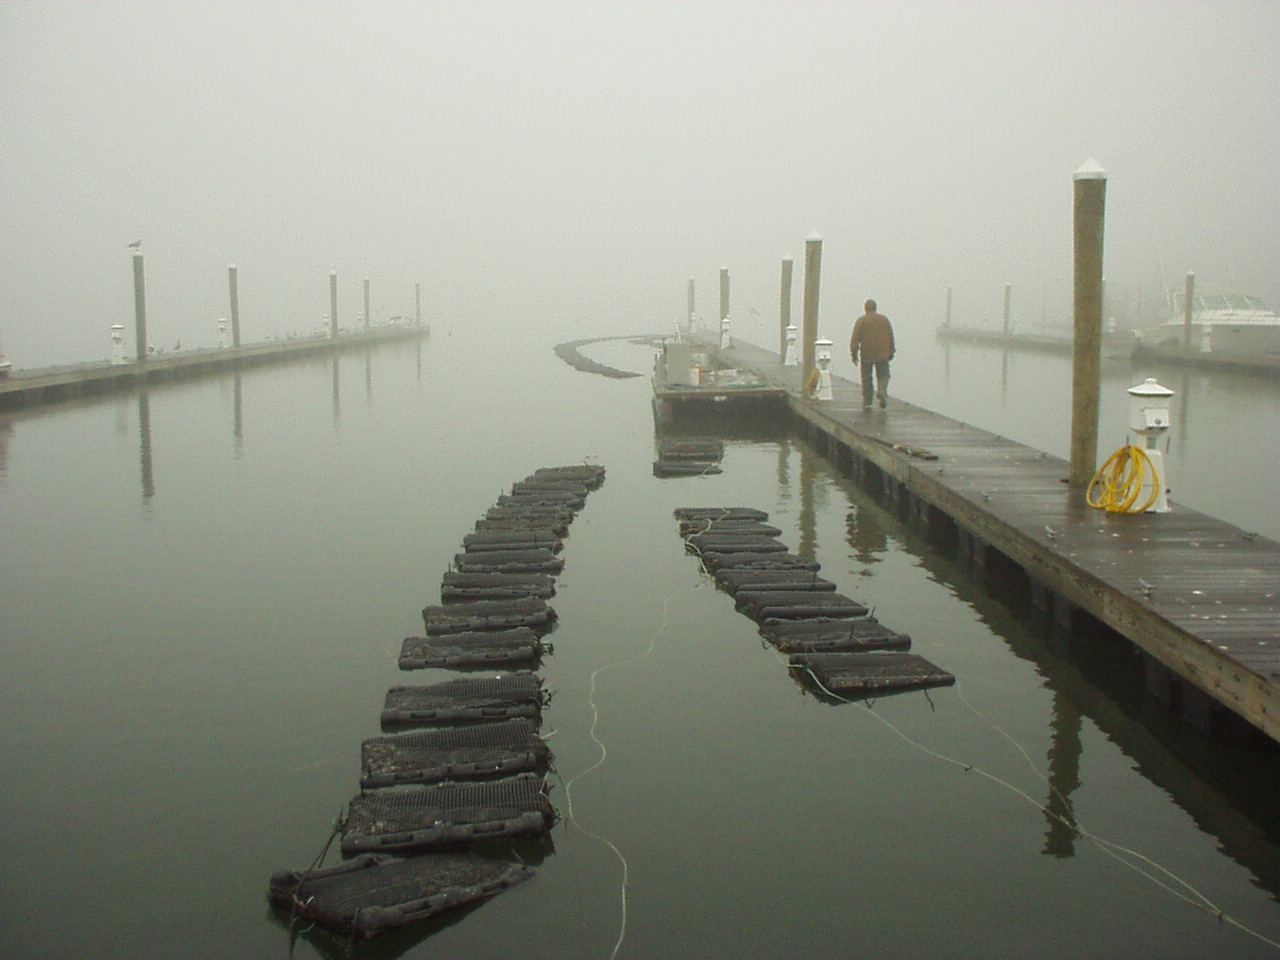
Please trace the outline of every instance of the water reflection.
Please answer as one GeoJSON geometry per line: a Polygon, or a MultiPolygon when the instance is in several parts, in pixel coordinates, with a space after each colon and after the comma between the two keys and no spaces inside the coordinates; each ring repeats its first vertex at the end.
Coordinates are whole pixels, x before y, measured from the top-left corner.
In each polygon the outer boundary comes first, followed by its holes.
{"type": "Polygon", "coordinates": [[[6,420],[0,421],[0,480],[3,480],[7,474],[7,468],[8,452],[10,441],[14,434],[15,430],[13,422],[6,420]]]}
{"type": "Polygon", "coordinates": [[[340,412],[341,408],[340,395],[340,362],[339,355],[335,352],[332,359],[332,417],[335,428],[340,425],[340,412]]]}
{"type": "Polygon", "coordinates": [[[242,375],[238,368],[234,373],[233,390],[233,421],[234,453],[237,460],[243,457],[243,408],[242,375]]]}
{"type": "Polygon", "coordinates": [[[873,576],[872,565],[881,561],[888,547],[888,539],[881,524],[876,520],[874,512],[865,505],[854,504],[846,519],[846,538],[853,551],[853,558],[863,565],[860,575],[868,577],[873,576]]]}
{"type": "Polygon", "coordinates": [[[1043,852],[1048,855],[1061,858],[1074,856],[1074,841],[1078,834],[1070,797],[1080,785],[1079,769],[1082,752],[1080,713],[1068,699],[1056,692],[1053,696],[1052,739],[1048,754],[1048,773],[1049,795],[1045,805],[1045,817],[1048,825],[1043,852]]]}
{"type": "Polygon", "coordinates": [[[143,500],[150,500],[155,494],[152,445],[152,435],[150,411],[150,399],[148,391],[144,388],[138,393],[138,409],[140,440],[141,478],[143,500]]]}

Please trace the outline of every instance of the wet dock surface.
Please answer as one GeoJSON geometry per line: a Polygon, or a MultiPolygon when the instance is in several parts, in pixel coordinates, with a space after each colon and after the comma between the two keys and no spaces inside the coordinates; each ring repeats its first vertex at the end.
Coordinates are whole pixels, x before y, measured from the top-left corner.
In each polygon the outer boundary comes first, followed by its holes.
{"type": "Polygon", "coordinates": [[[800,367],[784,367],[776,354],[740,341],[719,353],[724,364],[754,372],[771,387],[779,390],[811,439],[866,485],[883,484],[891,498],[903,497],[925,523],[953,525],[961,550],[976,563],[992,568],[1006,562],[1026,575],[1037,603],[1068,627],[1083,612],[1125,636],[1149,657],[1152,689],[1168,688],[1191,720],[1213,711],[1197,692],[1239,715],[1274,740],[1280,740],[1280,544],[1175,503],[1168,514],[1114,514],[1088,507],[1081,492],[1067,488],[1067,461],[891,397],[886,409],[862,409],[860,384],[833,376],[833,400],[819,402],[802,394],[800,367]]]}

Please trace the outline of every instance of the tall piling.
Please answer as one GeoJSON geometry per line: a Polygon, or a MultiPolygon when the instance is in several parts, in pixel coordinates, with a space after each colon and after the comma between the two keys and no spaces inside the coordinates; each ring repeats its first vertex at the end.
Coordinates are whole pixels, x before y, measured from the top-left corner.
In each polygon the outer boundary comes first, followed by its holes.
{"type": "Polygon", "coordinates": [[[952,318],[952,311],[953,291],[952,287],[947,287],[946,292],[946,302],[944,322],[944,327],[950,327],[952,318]]]}
{"type": "Polygon", "coordinates": [[[144,259],[140,251],[135,249],[133,256],[133,271],[135,307],[136,363],[145,363],[148,358],[148,345],[146,307],[144,259]]]}
{"type": "Polygon", "coordinates": [[[241,333],[238,297],[238,272],[235,264],[230,264],[228,268],[229,285],[230,310],[232,329],[232,346],[237,349],[241,347],[241,333]]]}
{"type": "Polygon", "coordinates": [[[420,282],[415,282],[415,323],[420,326],[422,321],[421,310],[421,286],[420,282]]]}
{"type": "Polygon", "coordinates": [[[370,317],[370,279],[366,276],[363,281],[364,305],[364,328],[369,329],[371,324],[370,317]]]}
{"type": "Polygon", "coordinates": [[[1183,335],[1182,345],[1184,353],[1189,352],[1191,340],[1195,279],[1195,273],[1189,272],[1186,275],[1184,288],[1183,335]]]}
{"type": "Polygon", "coordinates": [[[720,295],[719,320],[722,321],[729,316],[730,304],[730,281],[728,267],[723,265],[720,269],[719,280],[720,295]]]}
{"type": "Polygon", "coordinates": [[[336,271],[332,271],[330,275],[330,334],[332,339],[336,341],[338,337],[338,275],[336,271]]]}
{"type": "Polygon", "coordinates": [[[1011,329],[1010,319],[1011,311],[1011,284],[1006,284],[1004,288],[1004,294],[1002,320],[1002,325],[1003,335],[1006,340],[1010,337],[1011,329]]]}
{"type": "Polygon", "coordinates": [[[686,329],[691,330],[695,313],[695,279],[689,278],[687,285],[686,324],[686,329]]]}
{"type": "Polygon", "coordinates": [[[1096,471],[1100,388],[1104,224],[1107,173],[1094,161],[1089,159],[1073,174],[1074,212],[1074,257],[1073,286],[1074,317],[1071,438],[1068,482],[1073,487],[1085,489],[1096,471]]]}
{"type": "Polygon", "coordinates": [[[814,231],[806,240],[805,258],[804,295],[802,329],[802,384],[808,385],[816,370],[815,345],[818,330],[820,278],[822,251],[822,237],[814,231]]]}
{"type": "Polygon", "coordinates": [[[783,258],[781,264],[779,350],[779,356],[785,359],[786,349],[787,328],[791,323],[793,264],[793,258],[789,256],[783,258]]]}

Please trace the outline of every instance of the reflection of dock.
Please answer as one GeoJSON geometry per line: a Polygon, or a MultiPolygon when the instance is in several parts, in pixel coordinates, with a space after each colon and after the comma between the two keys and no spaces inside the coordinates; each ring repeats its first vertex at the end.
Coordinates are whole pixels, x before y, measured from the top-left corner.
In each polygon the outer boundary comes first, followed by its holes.
{"type": "Polygon", "coordinates": [[[327,337],[303,338],[268,342],[236,348],[218,348],[154,355],[142,363],[113,364],[105,362],[17,372],[0,382],[0,407],[19,407],[55,402],[72,398],[114,392],[171,380],[189,378],[252,366],[335,352],[394,340],[417,339],[429,335],[429,326],[415,324],[344,333],[336,341],[327,337]]]}
{"type": "Polygon", "coordinates": [[[720,364],[750,371],[779,391],[807,437],[865,487],[879,489],[933,526],[954,536],[961,553],[1023,585],[1036,604],[1076,630],[1098,621],[1133,642],[1146,656],[1151,688],[1179,707],[1187,718],[1207,727],[1221,704],[1276,740],[1280,736],[1280,544],[1181,506],[1170,514],[1110,514],[1089,508],[1063,481],[1069,470],[1065,461],[901,401],[891,400],[888,410],[862,410],[858,384],[833,376],[833,401],[811,401],[801,390],[799,367],[783,367],[775,354],[739,341],[719,354],[720,364]]]}

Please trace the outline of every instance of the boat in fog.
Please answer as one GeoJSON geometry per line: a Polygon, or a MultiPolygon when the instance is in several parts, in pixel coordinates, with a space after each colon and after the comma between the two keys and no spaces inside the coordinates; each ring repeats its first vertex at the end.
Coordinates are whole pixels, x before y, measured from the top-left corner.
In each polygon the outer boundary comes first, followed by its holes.
{"type": "Polygon", "coordinates": [[[1143,348],[1163,353],[1181,351],[1185,345],[1190,351],[1228,358],[1268,359],[1280,360],[1280,316],[1260,298],[1241,294],[1212,293],[1193,296],[1189,327],[1184,306],[1177,316],[1158,326],[1141,333],[1139,342],[1143,348]]]}

